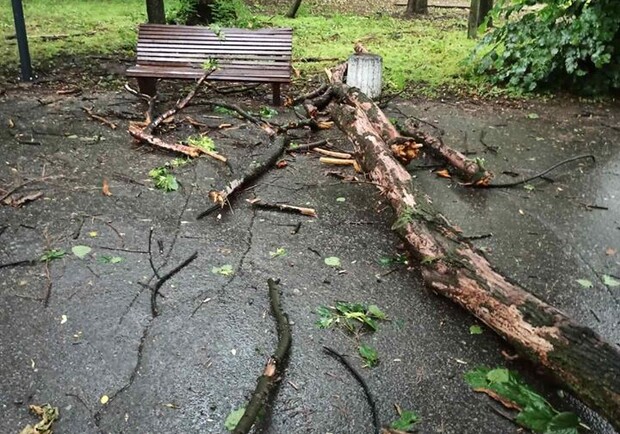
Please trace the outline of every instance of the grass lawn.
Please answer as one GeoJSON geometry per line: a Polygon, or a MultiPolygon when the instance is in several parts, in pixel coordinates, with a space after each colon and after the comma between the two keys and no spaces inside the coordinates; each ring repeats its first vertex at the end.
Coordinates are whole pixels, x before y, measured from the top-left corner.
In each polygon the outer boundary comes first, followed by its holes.
{"type": "MultiPolygon", "coordinates": [[[[411,20],[398,19],[387,15],[377,14],[368,17],[337,14],[313,17],[304,8],[297,19],[289,19],[279,16],[255,15],[254,21],[265,25],[294,27],[294,58],[321,57],[345,59],[352,51],[355,42],[360,42],[370,50],[383,56],[386,86],[399,90],[407,83],[426,84],[429,90],[447,86],[461,86],[468,83],[464,75],[466,68],[462,63],[475,44],[466,38],[466,18],[461,14],[447,14],[434,9],[430,17],[411,20]]],[[[144,0],[28,0],[24,5],[34,69],[46,69],[52,66],[55,56],[64,55],[105,54],[117,53],[123,56],[132,56],[136,38],[136,25],[145,20],[144,0]],[[54,39],[48,36],[71,36],[54,39]]],[[[5,41],[0,47],[0,70],[17,71],[18,60],[15,39],[6,39],[14,33],[10,0],[0,0],[0,35],[5,41]]],[[[323,63],[295,62],[295,67],[304,75],[320,71],[334,62],[323,63]]],[[[172,9],[177,5],[177,1],[167,0],[166,7],[172,9]]]]}

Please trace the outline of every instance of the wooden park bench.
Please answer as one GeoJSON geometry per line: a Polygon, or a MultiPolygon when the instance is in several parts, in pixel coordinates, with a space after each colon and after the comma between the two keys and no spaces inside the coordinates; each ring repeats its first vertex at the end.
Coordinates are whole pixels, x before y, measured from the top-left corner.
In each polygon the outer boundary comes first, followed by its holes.
{"type": "Polygon", "coordinates": [[[157,79],[198,79],[205,74],[204,62],[215,62],[217,69],[208,76],[208,80],[239,82],[268,83],[272,84],[274,105],[281,105],[280,85],[291,83],[292,29],[285,28],[252,30],[231,28],[222,28],[216,32],[206,27],[145,24],[139,26],[137,50],[137,64],[127,69],[126,76],[136,77],[141,92],[151,96],[155,95],[157,79]]]}

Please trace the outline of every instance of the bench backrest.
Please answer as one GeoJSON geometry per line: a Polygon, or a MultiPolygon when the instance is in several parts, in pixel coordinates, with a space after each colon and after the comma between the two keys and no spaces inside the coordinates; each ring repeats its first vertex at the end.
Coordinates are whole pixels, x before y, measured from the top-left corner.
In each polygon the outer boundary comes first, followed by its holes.
{"type": "Polygon", "coordinates": [[[139,28],[137,51],[137,65],[142,66],[168,66],[172,68],[191,68],[202,69],[203,64],[210,59],[216,60],[218,65],[217,76],[224,75],[230,79],[231,74],[243,75],[244,71],[251,72],[261,71],[278,78],[273,81],[282,81],[283,74],[290,76],[292,49],[292,29],[279,28],[250,30],[246,29],[223,28],[216,33],[207,27],[143,24],[139,28]]]}

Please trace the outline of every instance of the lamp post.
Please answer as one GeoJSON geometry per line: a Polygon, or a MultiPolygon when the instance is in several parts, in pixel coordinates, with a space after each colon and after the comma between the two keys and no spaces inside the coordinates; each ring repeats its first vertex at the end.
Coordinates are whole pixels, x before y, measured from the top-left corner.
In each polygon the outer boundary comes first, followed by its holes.
{"type": "Polygon", "coordinates": [[[20,61],[21,79],[24,81],[29,81],[33,79],[30,55],[29,50],[25,23],[23,9],[22,0],[12,0],[12,5],[17,42],[19,51],[20,61]]]}

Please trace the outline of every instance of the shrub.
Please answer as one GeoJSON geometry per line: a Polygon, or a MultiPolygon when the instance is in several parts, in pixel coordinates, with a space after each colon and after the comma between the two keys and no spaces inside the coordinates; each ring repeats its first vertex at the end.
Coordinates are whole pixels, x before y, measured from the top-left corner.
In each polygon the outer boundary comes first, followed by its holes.
{"type": "Polygon", "coordinates": [[[489,18],[495,21],[503,20],[504,24],[485,35],[475,50],[472,58],[476,72],[489,75],[494,83],[504,83],[530,91],[543,87],[560,87],[578,89],[590,94],[620,89],[620,0],[499,0],[489,18]],[[525,6],[537,6],[525,11],[525,6]]]}

